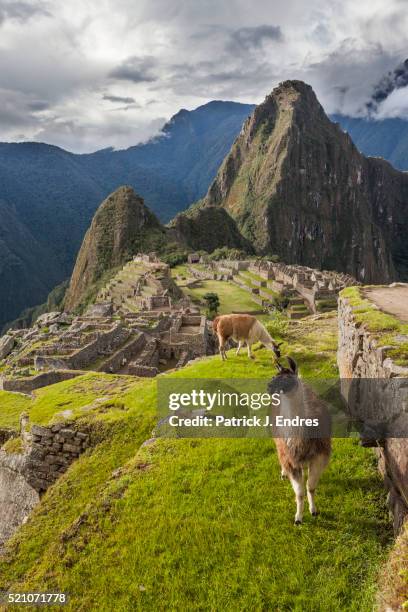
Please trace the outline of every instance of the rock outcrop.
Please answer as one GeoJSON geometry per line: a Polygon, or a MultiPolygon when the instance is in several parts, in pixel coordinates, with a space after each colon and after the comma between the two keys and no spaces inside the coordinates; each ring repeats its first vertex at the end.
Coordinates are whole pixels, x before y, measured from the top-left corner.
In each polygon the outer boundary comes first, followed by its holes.
{"type": "Polygon", "coordinates": [[[14,346],[15,342],[15,340],[12,336],[8,335],[4,335],[4,336],[0,338],[0,359],[3,359],[8,356],[8,355],[12,350],[14,346]]]}
{"type": "Polygon", "coordinates": [[[405,238],[408,227],[408,175],[398,171],[382,159],[365,158],[356,148],[348,135],[328,119],[310,86],[300,81],[286,81],[278,86],[255,110],[245,123],[229,154],[225,159],[204,201],[204,206],[222,206],[236,221],[239,229],[260,253],[276,253],[286,262],[346,272],[365,282],[387,282],[392,279],[408,278],[408,244],[405,238]]]}
{"type": "Polygon", "coordinates": [[[120,267],[134,255],[140,251],[153,251],[162,247],[166,241],[166,234],[165,229],[154,215],[145,205],[143,199],[136,194],[131,187],[125,186],[115,191],[100,205],[86,234],[79,252],[68,290],[65,299],[65,308],[70,312],[96,295],[97,289],[96,284],[108,273],[120,267]]]}

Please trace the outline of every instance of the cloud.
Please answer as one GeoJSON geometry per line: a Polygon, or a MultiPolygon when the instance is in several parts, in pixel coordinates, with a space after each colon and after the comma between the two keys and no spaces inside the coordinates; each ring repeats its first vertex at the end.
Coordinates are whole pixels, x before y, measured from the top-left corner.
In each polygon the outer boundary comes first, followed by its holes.
{"type": "Polygon", "coordinates": [[[109,101],[115,103],[132,104],[136,102],[134,98],[132,97],[125,97],[114,95],[108,94],[104,94],[102,97],[103,100],[109,101]]]}
{"type": "Polygon", "coordinates": [[[50,16],[50,13],[44,5],[40,3],[33,4],[22,0],[12,1],[8,1],[0,0],[0,25],[8,20],[14,20],[23,23],[35,16],[50,16]]]}
{"type": "Polygon", "coordinates": [[[158,78],[153,74],[153,70],[156,66],[156,62],[155,58],[151,56],[143,57],[132,56],[127,58],[116,67],[110,71],[109,76],[114,79],[129,81],[136,83],[147,83],[155,81],[158,78]]]}
{"type": "Polygon", "coordinates": [[[327,113],[339,113],[354,116],[367,116],[367,103],[373,89],[373,82],[378,81],[378,76],[387,72],[391,66],[395,66],[399,61],[398,55],[384,49],[380,43],[372,43],[368,44],[354,38],[346,38],[331,52],[322,57],[317,61],[308,62],[303,66],[294,70],[296,77],[304,79],[314,87],[327,113]]]}
{"type": "MultiPolygon", "coordinates": [[[[408,83],[408,59],[400,64],[392,71],[390,71],[375,85],[373,93],[370,100],[367,104],[367,107],[370,112],[375,112],[379,109],[379,105],[383,104],[391,94],[397,90],[407,87],[408,83]]],[[[394,101],[408,96],[406,91],[404,94],[393,96],[394,101]]],[[[393,102],[392,106],[396,107],[393,102]]]]}
{"type": "Polygon", "coordinates": [[[96,122],[71,119],[67,120],[57,117],[44,123],[36,135],[36,140],[60,146],[66,149],[86,152],[110,147],[119,148],[126,148],[138,142],[144,142],[159,134],[165,122],[165,117],[158,117],[152,121],[144,120],[133,120],[131,126],[119,115],[113,115],[110,121],[96,122]]]}
{"type": "Polygon", "coordinates": [[[283,35],[280,26],[263,24],[255,27],[244,27],[237,29],[231,33],[229,42],[227,44],[227,48],[233,51],[249,51],[253,49],[261,49],[265,42],[283,42],[283,35]]]}
{"type": "Polygon", "coordinates": [[[304,0],[286,0],[282,3],[265,0],[242,0],[187,2],[183,0],[86,0],[72,0],[68,3],[57,0],[0,0],[0,140],[41,139],[78,151],[88,151],[107,146],[129,146],[156,134],[159,124],[182,108],[192,109],[215,98],[258,103],[282,80],[298,78],[310,83],[326,111],[355,115],[367,115],[367,103],[375,98],[376,116],[406,116],[405,73],[394,72],[405,57],[408,22],[406,3],[400,0],[330,0],[308,0],[308,10],[304,11],[304,0]]]}

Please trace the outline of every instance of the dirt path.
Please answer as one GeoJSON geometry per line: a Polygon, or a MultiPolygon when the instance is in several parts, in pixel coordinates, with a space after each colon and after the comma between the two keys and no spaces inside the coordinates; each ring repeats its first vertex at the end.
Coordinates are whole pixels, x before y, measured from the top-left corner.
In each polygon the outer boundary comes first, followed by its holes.
{"type": "Polygon", "coordinates": [[[371,289],[364,291],[365,294],[369,300],[373,302],[383,311],[393,315],[400,319],[401,321],[408,322],[408,285],[400,286],[371,289]]]}

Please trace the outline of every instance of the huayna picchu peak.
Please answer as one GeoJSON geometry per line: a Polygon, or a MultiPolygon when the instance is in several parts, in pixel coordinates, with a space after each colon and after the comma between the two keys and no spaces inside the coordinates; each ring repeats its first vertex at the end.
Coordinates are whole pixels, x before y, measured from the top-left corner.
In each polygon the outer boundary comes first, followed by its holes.
{"type": "Polygon", "coordinates": [[[245,122],[240,133],[223,163],[203,202],[204,206],[222,206],[234,218],[242,234],[255,245],[259,253],[276,253],[285,261],[346,272],[363,281],[378,282],[408,278],[408,244],[405,239],[408,226],[408,174],[397,171],[383,159],[364,157],[338,125],[329,120],[310,86],[300,81],[285,81],[272,91],[245,122]]]}
{"type": "Polygon", "coordinates": [[[96,295],[97,290],[108,278],[137,252],[159,250],[166,242],[165,230],[156,217],[145,205],[143,200],[130,186],[122,186],[104,200],[98,209],[86,234],[80,249],[65,299],[65,308],[70,311],[84,304],[96,295]]]}

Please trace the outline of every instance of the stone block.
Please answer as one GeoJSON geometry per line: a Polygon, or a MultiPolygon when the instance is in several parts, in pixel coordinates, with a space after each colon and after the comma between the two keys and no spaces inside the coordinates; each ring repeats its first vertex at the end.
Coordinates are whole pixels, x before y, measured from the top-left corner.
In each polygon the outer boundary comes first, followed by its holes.
{"type": "Polygon", "coordinates": [[[37,425],[33,424],[31,428],[31,434],[34,435],[42,437],[40,438],[45,438],[52,437],[53,435],[50,429],[37,425]]]}
{"type": "Polygon", "coordinates": [[[63,446],[63,451],[67,452],[65,453],[79,454],[81,450],[82,449],[78,446],[73,444],[67,443],[66,442],[63,446]]]}
{"type": "Polygon", "coordinates": [[[60,430],[59,435],[63,437],[64,439],[68,438],[72,438],[74,437],[76,432],[73,430],[68,428],[64,428],[60,430]]]}
{"type": "Polygon", "coordinates": [[[39,448],[32,448],[30,454],[30,458],[36,461],[40,461],[44,460],[45,454],[45,449],[44,451],[41,447],[39,448]]]}
{"type": "Polygon", "coordinates": [[[89,436],[90,435],[82,432],[77,432],[76,435],[76,437],[82,440],[88,440],[89,436]]]}
{"type": "Polygon", "coordinates": [[[52,455],[47,455],[44,460],[46,464],[52,464],[59,463],[59,457],[56,455],[54,455],[50,454],[52,455]]]}

